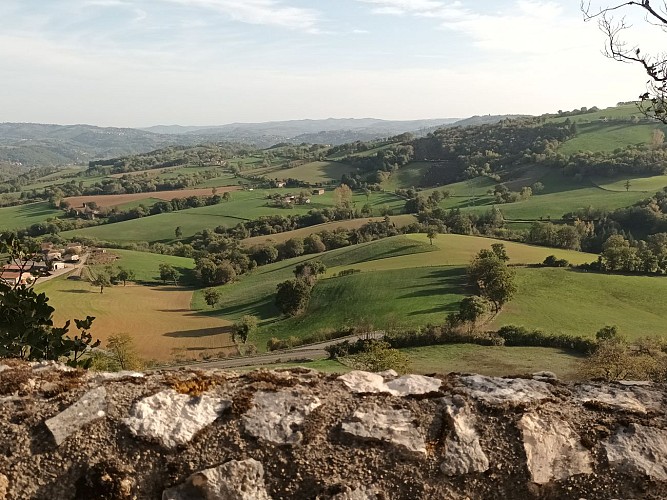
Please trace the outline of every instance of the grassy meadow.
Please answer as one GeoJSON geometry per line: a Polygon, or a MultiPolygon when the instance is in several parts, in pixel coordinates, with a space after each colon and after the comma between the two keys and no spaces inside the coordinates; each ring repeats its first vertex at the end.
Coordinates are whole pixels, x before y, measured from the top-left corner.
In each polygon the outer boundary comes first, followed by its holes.
{"type": "MultiPolygon", "coordinates": [[[[499,240],[459,235],[440,235],[431,246],[425,235],[403,235],[335,250],[316,255],[304,256],[260,267],[250,274],[242,277],[235,283],[217,288],[223,296],[217,307],[211,308],[204,303],[202,291],[195,292],[192,308],[205,315],[217,316],[233,321],[248,313],[261,319],[261,328],[253,340],[262,351],[270,337],[302,336],[361,323],[370,323],[379,328],[399,326],[410,327],[443,322],[447,313],[457,310],[458,302],[469,293],[465,279],[465,267],[480,248],[488,248],[499,240]],[[302,317],[283,319],[274,304],[275,289],[278,283],[293,277],[293,269],[299,262],[320,259],[329,268],[326,274],[315,286],[308,311],[302,317]],[[360,273],[342,277],[331,277],[335,273],[351,268],[361,270],[360,273]]],[[[513,263],[528,264],[542,262],[546,256],[553,254],[576,263],[589,262],[598,257],[591,254],[504,242],[513,263]]]]}
{"type": "MultiPolygon", "coordinates": [[[[147,241],[152,242],[159,241],[166,242],[175,240],[174,230],[180,225],[184,237],[189,237],[202,230],[219,226],[232,227],[241,222],[264,216],[279,214],[283,215],[306,214],[309,210],[333,207],[335,203],[333,192],[329,191],[320,196],[313,196],[311,204],[297,205],[289,209],[280,209],[268,205],[267,194],[298,194],[299,190],[281,188],[277,189],[233,192],[230,201],[211,206],[190,209],[116,223],[63,232],[62,236],[67,238],[76,237],[95,238],[101,240],[122,242],[147,241]]],[[[379,211],[381,207],[386,207],[396,213],[401,213],[405,201],[391,193],[372,193],[368,199],[362,194],[354,194],[352,201],[359,208],[368,202],[374,210],[379,211]]]]}
{"type": "MultiPolygon", "coordinates": [[[[195,284],[194,269],[194,260],[190,258],[135,251],[116,249],[108,249],[106,254],[102,254],[107,258],[114,256],[119,257],[112,262],[114,267],[121,267],[134,272],[136,281],[144,283],[153,284],[161,283],[159,272],[159,264],[169,264],[181,273],[180,285],[191,285],[195,284]]],[[[94,272],[104,268],[107,264],[94,264],[87,266],[94,272]]]]}
{"type": "Polygon", "coordinates": [[[518,291],[515,297],[489,326],[493,329],[510,324],[520,325],[530,328],[538,328],[551,333],[562,333],[593,337],[598,330],[606,325],[617,325],[621,333],[631,339],[647,336],[667,336],[667,279],[663,277],[635,276],[601,274],[564,269],[541,268],[537,269],[518,269],[518,291]]]}
{"type": "MultiPolygon", "coordinates": [[[[545,370],[554,371],[562,380],[577,380],[581,361],[580,357],[562,349],[531,347],[505,347],[483,346],[472,344],[452,344],[400,349],[408,357],[410,364],[409,368],[411,373],[427,374],[440,373],[444,374],[452,372],[467,373],[472,372],[490,376],[503,376],[520,375],[545,370]]],[[[344,373],[352,369],[337,360],[326,359],[311,362],[281,363],[270,367],[283,368],[302,366],[329,373],[344,373]]]]}
{"type": "MultiPolygon", "coordinates": [[[[310,235],[325,231],[333,231],[337,229],[356,229],[370,222],[380,222],[384,220],[384,217],[370,217],[368,218],[347,220],[330,222],[270,235],[266,235],[251,237],[242,240],[243,245],[250,246],[269,242],[275,244],[283,242],[293,238],[304,238],[310,235]]],[[[405,215],[389,216],[392,223],[400,228],[417,221],[415,216],[410,214],[403,214],[405,215]]]]}
{"type": "Polygon", "coordinates": [[[9,230],[22,229],[32,225],[45,222],[49,219],[62,215],[63,211],[51,208],[48,202],[39,202],[22,205],[0,208],[0,231],[9,230]]]}
{"type": "Polygon", "coordinates": [[[629,192],[641,192],[648,196],[653,194],[667,187],[667,175],[659,175],[655,176],[636,177],[632,176],[619,176],[611,178],[596,178],[592,181],[599,187],[608,191],[626,192],[626,182],[630,180],[629,192]]]}
{"type": "Polygon", "coordinates": [[[356,169],[349,165],[332,161],[315,161],[291,168],[278,170],[272,174],[278,178],[291,178],[296,179],[313,184],[335,182],[339,182],[342,176],[355,171],[356,169]]]}
{"type": "Polygon", "coordinates": [[[54,317],[56,324],[63,324],[67,319],[84,318],[88,315],[96,317],[90,333],[104,345],[110,335],[126,333],[132,337],[138,353],[143,359],[164,362],[182,357],[191,359],[201,355],[236,354],[236,349],[232,343],[229,331],[229,322],[224,319],[193,314],[190,308],[193,290],[172,286],[147,286],[135,285],[107,287],[101,295],[98,289],[86,281],[60,278],[37,285],[37,291],[46,293],[49,298],[49,304],[56,309],[54,317]]]}

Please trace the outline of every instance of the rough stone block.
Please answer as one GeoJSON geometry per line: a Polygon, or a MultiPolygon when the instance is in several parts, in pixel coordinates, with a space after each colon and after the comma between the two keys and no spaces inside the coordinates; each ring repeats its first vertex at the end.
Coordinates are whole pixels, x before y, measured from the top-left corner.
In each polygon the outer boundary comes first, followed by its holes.
{"type": "Polygon", "coordinates": [[[132,433],[138,436],[155,439],[161,442],[164,447],[171,448],[187,443],[193,438],[195,434],[216,420],[223,411],[231,406],[231,401],[205,394],[198,397],[194,397],[169,389],[137,401],[133,406],[128,418],[124,421],[132,433]]]}
{"type": "Polygon", "coordinates": [[[54,437],[55,441],[59,445],[73,433],[85,425],[106,415],[107,404],[106,401],[106,391],[104,387],[98,387],[89,391],[76,402],[68,408],[45,422],[54,437]]]}

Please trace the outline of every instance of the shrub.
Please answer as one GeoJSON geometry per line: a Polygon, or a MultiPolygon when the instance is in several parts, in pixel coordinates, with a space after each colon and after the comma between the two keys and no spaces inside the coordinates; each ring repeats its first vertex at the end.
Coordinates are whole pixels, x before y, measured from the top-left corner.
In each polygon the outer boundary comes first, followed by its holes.
{"type": "Polygon", "coordinates": [[[547,267],[567,267],[571,264],[565,259],[558,259],[553,255],[549,255],[551,256],[546,257],[544,261],[543,260],[543,265],[547,267]]]}

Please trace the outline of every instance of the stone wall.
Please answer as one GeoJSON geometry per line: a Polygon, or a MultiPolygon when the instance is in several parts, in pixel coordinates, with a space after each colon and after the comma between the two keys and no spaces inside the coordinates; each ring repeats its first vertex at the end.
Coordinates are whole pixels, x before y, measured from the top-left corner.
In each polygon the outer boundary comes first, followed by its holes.
{"type": "Polygon", "coordinates": [[[354,372],[339,377],[302,369],[241,373],[191,370],[112,374],[76,371],[53,363],[32,364],[9,362],[0,366],[0,498],[15,499],[218,499],[233,500],[326,499],[349,500],[380,499],[544,499],[667,498],[667,424],[664,413],[665,386],[644,384],[565,384],[546,372],[523,378],[508,379],[456,374],[432,377],[354,372]]]}

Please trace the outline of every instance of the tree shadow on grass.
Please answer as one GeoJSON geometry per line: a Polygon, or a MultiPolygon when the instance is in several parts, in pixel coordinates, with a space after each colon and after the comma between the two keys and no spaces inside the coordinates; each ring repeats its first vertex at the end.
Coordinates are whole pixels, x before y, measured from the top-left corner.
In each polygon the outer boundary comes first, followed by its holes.
{"type": "Polygon", "coordinates": [[[237,317],[245,315],[251,315],[256,316],[261,319],[266,319],[274,317],[279,313],[273,301],[273,296],[269,297],[264,297],[251,302],[243,303],[215,309],[198,311],[193,312],[188,315],[195,316],[218,317],[222,316],[237,317]]]}
{"type": "Polygon", "coordinates": [[[458,303],[452,303],[448,304],[445,304],[428,309],[419,310],[417,311],[413,311],[407,314],[409,316],[415,316],[419,315],[440,313],[444,314],[453,312],[457,312],[459,310],[458,303]]]}
{"type": "Polygon", "coordinates": [[[74,290],[60,289],[59,292],[69,293],[76,294],[81,294],[98,293],[99,295],[99,289],[95,290],[90,290],[78,289],[74,290]]]}
{"type": "Polygon", "coordinates": [[[231,333],[231,327],[216,327],[212,328],[206,328],[191,330],[184,330],[164,333],[163,336],[173,338],[196,338],[212,336],[223,334],[227,334],[231,333]]]}

